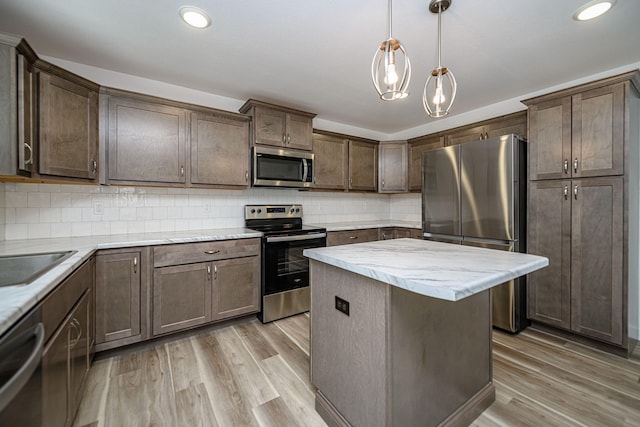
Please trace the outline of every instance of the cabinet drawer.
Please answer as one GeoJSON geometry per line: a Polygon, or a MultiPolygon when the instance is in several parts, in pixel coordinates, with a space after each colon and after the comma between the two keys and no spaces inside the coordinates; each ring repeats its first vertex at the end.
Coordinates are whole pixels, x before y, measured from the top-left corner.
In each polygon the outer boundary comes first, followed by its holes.
{"type": "Polygon", "coordinates": [[[94,280],[93,273],[94,260],[89,260],[80,267],[59,285],[46,299],[43,304],[43,322],[45,326],[45,343],[62,322],[72,308],[87,289],[91,288],[94,280]]]}
{"type": "Polygon", "coordinates": [[[343,231],[331,232],[327,233],[327,246],[332,246],[373,241],[378,240],[378,228],[373,228],[371,229],[362,229],[343,231]]]}
{"type": "Polygon", "coordinates": [[[259,255],[260,251],[260,238],[244,239],[179,244],[162,246],[157,246],[153,248],[154,258],[154,267],[160,267],[209,261],[223,259],[259,255]]]}

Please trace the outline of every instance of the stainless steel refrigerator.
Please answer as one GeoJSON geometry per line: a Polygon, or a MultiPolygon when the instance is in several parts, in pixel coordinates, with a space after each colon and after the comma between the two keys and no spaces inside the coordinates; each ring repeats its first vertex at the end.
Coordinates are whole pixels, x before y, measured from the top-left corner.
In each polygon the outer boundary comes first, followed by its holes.
{"type": "MultiPolygon", "coordinates": [[[[424,152],[422,160],[423,181],[422,200],[422,226],[424,239],[517,252],[525,252],[526,221],[526,142],[515,135],[497,137],[424,152]]],[[[526,279],[523,277],[492,288],[493,326],[512,332],[518,332],[526,327],[526,279]]]]}

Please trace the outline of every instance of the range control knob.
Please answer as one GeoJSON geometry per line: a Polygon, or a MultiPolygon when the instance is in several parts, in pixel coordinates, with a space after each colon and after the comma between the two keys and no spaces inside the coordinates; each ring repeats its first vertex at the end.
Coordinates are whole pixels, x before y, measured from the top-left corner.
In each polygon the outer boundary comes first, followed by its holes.
{"type": "Polygon", "coordinates": [[[253,214],[257,211],[255,209],[251,209],[250,213],[251,212],[253,214]]]}
{"type": "Polygon", "coordinates": [[[294,213],[294,209],[292,207],[290,210],[290,213],[294,213]]]}
{"type": "Polygon", "coordinates": [[[300,211],[299,207],[298,209],[297,207],[295,210],[296,213],[299,213],[300,211]]]}
{"type": "Polygon", "coordinates": [[[259,214],[263,211],[260,209],[257,210],[258,214],[259,214]]]}

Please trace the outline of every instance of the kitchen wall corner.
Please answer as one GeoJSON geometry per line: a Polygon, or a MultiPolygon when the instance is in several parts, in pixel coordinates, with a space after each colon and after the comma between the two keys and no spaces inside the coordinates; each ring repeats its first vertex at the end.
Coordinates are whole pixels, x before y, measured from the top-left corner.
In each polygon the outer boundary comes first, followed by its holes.
{"type": "Polygon", "coordinates": [[[405,194],[394,194],[390,196],[390,219],[394,220],[421,223],[422,217],[421,211],[422,207],[421,198],[421,193],[407,193],[405,194]]]}

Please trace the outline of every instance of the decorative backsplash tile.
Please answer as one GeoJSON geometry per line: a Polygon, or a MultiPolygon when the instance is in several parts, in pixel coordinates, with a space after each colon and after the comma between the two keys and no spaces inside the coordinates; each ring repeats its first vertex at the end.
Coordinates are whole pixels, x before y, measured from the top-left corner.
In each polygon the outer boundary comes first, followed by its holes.
{"type": "Polygon", "coordinates": [[[309,192],[288,189],[253,188],[248,190],[225,190],[158,188],[15,183],[0,183],[0,232],[0,237],[8,240],[73,236],[107,235],[148,232],[192,230],[214,228],[242,227],[244,223],[244,205],[272,203],[301,203],[304,208],[304,222],[322,224],[336,222],[396,219],[404,221],[420,221],[420,194],[383,195],[375,194],[309,192]]]}

